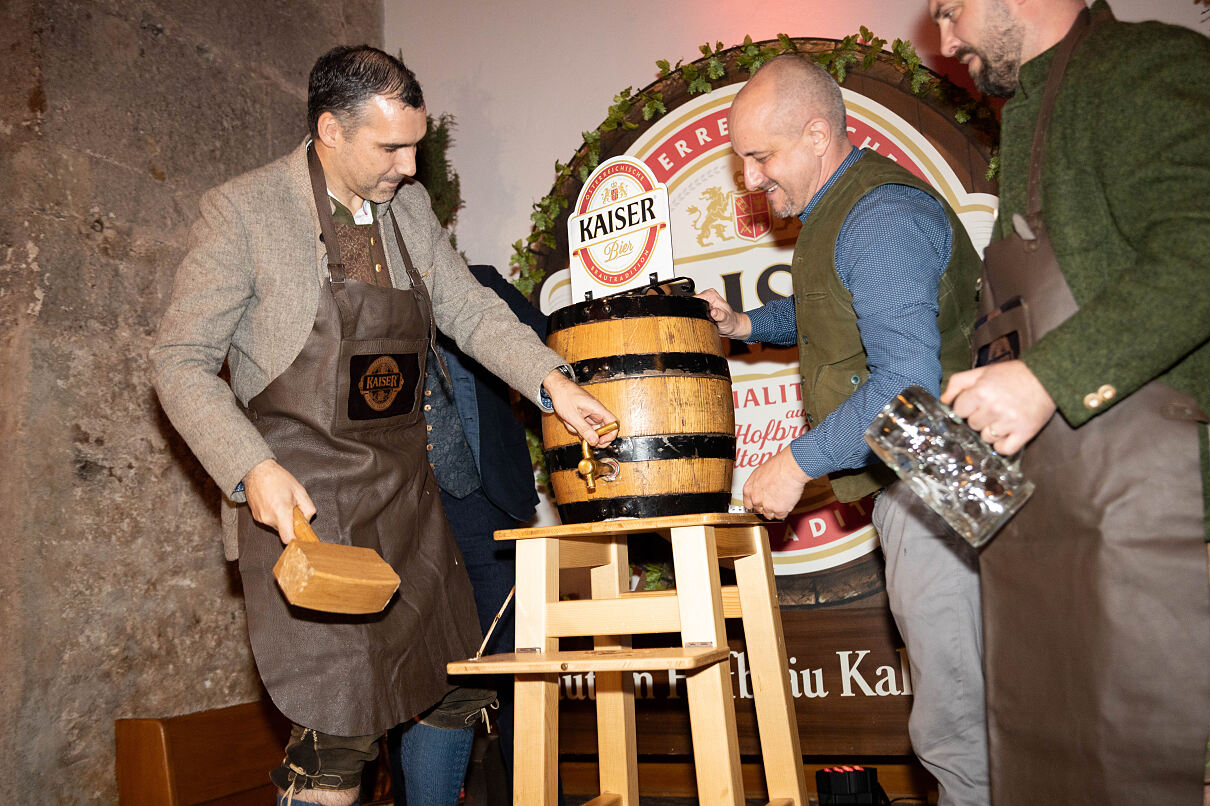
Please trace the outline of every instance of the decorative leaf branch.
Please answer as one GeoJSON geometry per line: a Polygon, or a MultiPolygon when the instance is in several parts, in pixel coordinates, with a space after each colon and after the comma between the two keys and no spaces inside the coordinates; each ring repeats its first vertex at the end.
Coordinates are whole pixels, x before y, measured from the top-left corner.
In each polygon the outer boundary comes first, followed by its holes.
{"type": "MultiPolygon", "coordinates": [[[[689,96],[710,93],[727,72],[726,59],[733,54],[736,66],[750,76],[764,64],[782,54],[800,52],[797,42],[782,32],[774,42],[756,43],[748,35],[736,48],[726,49],[721,41],[700,45],[701,58],[688,64],[657,60],[657,78],[680,77],[689,96]]],[[[523,293],[529,295],[545,277],[545,269],[539,265],[539,257],[557,249],[556,226],[569,201],[558,190],[574,179],[571,165],[556,161],[552,192],[533,205],[532,230],[525,239],[514,242],[510,264],[518,275],[513,284],[523,293]]],[[[644,121],[656,120],[668,112],[661,93],[652,89],[636,92],[629,86],[617,94],[604,120],[596,129],[584,132],[574,177],[582,184],[600,163],[602,134],[639,127],[629,116],[637,106],[644,121]]],[[[954,119],[959,123],[994,119],[994,113],[985,101],[975,99],[953,83],[939,80],[927,69],[909,41],[896,38],[889,52],[891,64],[908,78],[911,92],[919,96],[933,95],[955,107],[954,119]]],[[[877,37],[863,25],[858,33],[843,38],[832,49],[809,54],[842,84],[852,69],[870,70],[884,51],[887,40],[877,37]]],[[[999,157],[994,151],[986,176],[989,181],[998,173],[999,157]]],[[[1210,0],[1193,0],[1208,4],[1210,0]]]]}

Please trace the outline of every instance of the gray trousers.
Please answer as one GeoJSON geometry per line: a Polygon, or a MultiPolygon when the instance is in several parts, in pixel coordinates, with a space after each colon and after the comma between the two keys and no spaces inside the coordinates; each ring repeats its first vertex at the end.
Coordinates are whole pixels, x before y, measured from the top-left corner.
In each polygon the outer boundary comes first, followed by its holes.
{"type": "Polygon", "coordinates": [[[940,795],[939,806],[985,806],[989,804],[987,736],[982,665],[982,627],[977,553],[902,482],[895,483],[877,497],[872,518],[880,538],[886,565],[886,584],[890,607],[908,654],[914,699],[908,730],[915,755],[938,780],[940,795]]]}

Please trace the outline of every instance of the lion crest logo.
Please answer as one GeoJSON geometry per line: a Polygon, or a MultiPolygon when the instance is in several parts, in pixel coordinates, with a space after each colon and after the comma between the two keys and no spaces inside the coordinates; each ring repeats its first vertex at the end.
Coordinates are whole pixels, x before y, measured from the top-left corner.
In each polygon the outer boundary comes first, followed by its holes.
{"type": "Polygon", "coordinates": [[[686,212],[697,215],[691,226],[698,232],[696,240],[700,247],[712,246],[711,235],[721,241],[731,240],[732,236],[726,235],[727,225],[732,223],[729,203],[729,199],[734,193],[724,194],[720,186],[707,187],[701,194],[700,199],[706,204],[704,213],[695,205],[687,208],[686,212]]]}
{"type": "Polygon", "coordinates": [[[699,246],[706,247],[738,237],[743,240],[756,242],[773,230],[773,217],[768,205],[766,194],[762,191],[748,192],[730,191],[725,194],[720,186],[707,187],[699,196],[704,205],[704,211],[697,205],[686,207],[686,212],[695,216],[691,225],[697,233],[696,240],[699,246]],[[734,235],[727,234],[730,228],[734,235]]]}

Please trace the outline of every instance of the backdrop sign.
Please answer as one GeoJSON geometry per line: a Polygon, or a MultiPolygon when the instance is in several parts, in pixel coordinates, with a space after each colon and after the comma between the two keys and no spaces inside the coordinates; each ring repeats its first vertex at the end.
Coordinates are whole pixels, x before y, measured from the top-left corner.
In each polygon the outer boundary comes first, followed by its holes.
{"type": "MultiPolygon", "coordinates": [[[[742,83],[722,87],[684,103],[638,137],[625,154],[646,166],[656,182],[666,185],[675,275],[692,277],[698,289],[715,288],[738,310],[747,310],[791,293],[790,263],[800,224],[796,218],[775,219],[763,193],[744,189],[741,163],[731,150],[726,114],[742,83]]],[[[796,349],[732,343],[729,357],[736,417],[737,449],[732,503],[742,504],[742,486],[754,469],[806,430],[796,349]]],[[[854,145],[881,153],[936,187],[958,214],[976,247],[982,251],[989,239],[997,201],[993,195],[968,192],[947,161],[926,136],[883,104],[849,89],[842,89],[848,116],[848,134],[854,145]]],[[[872,552],[878,541],[870,523],[870,501],[840,505],[823,482],[809,485],[803,500],[790,517],[780,541],[774,533],[775,570],[780,576],[813,573],[841,565],[872,552]]],[[[557,273],[544,284],[541,302],[546,312],[571,303],[576,273],[572,272],[572,287],[557,273]]],[[[584,224],[586,214],[607,208],[602,201],[585,206],[582,200],[570,222],[572,250],[577,249],[576,233],[594,232],[595,224],[584,224]]],[[[580,200],[595,187],[593,182],[613,160],[608,161],[590,180],[580,200]]]]}
{"type": "Polygon", "coordinates": [[[571,259],[571,292],[575,300],[583,300],[587,292],[597,297],[645,285],[656,279],[663,280],[673,277],[673,247],[668,231],[669,209],[667,189],[644,162],[623,155],[602,162],[590,176],[581,191],[572,215],[567,219],[571,259]]]}

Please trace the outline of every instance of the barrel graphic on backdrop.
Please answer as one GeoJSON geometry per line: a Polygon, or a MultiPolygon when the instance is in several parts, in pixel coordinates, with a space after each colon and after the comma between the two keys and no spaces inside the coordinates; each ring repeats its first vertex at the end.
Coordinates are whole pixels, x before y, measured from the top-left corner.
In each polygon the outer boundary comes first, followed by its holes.
{"type": "MultiPolygon", "coordinates": [[[[731,151],[726,117],[732,100],[743,84],[736,82],[686,101],[640,135],[624,154],[643,163],[667,189],[675,275],[692,278],[699,290],[714,287],[738,310],[748,310],[791,293],[790,265],[800,222],[774,217],[762,192],[744,188],[741,162],[731,151]]],[[[806,430],[796,348],[730,343],[728,350],[735,418],[736,449],[731,504],[741,505],[743,485],[753,470],[806,430]]],[[[851,143],[891,158],[938,189],[960,217],[977,249],[982,250],[990,238],[997,202],[995,196],[967,191],[947,160],[925,135],[890,109],[862,94],[843,88],[851,143]]],[[[785,524],[770,524],[776,574],[785,577],[819,573],[860,559],[877,549],[877,537],[870,523],[871,499],[844,504],[835,500],[825,479],[812,482],[785,524]]],[[[567,272],[554,272],[540,291],[540,303],[547,312],[572,303],[567,272]]]]}

